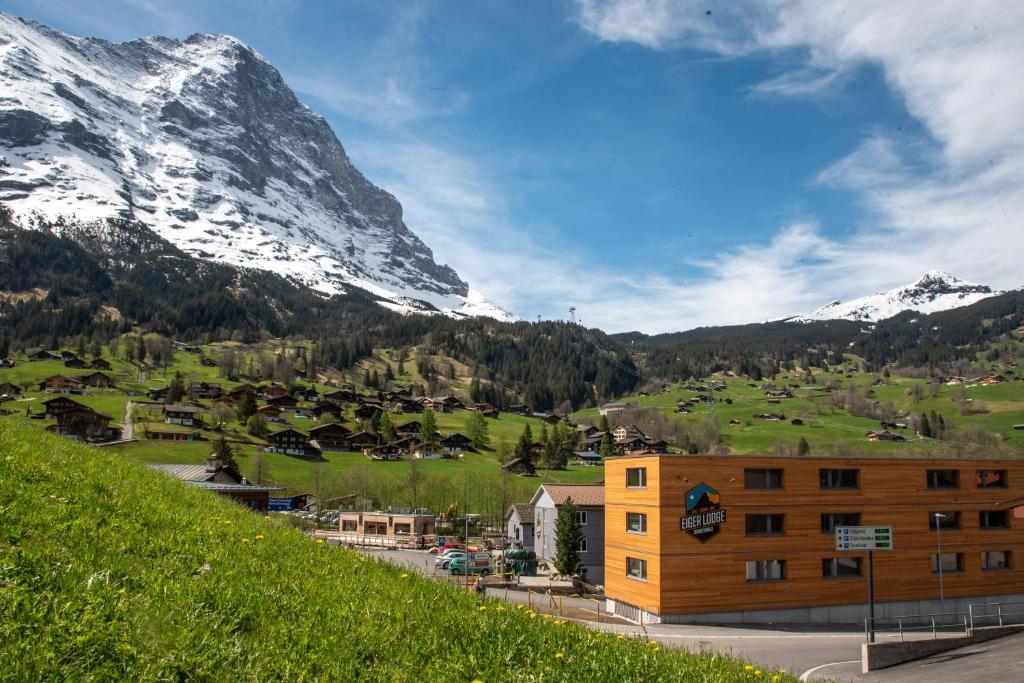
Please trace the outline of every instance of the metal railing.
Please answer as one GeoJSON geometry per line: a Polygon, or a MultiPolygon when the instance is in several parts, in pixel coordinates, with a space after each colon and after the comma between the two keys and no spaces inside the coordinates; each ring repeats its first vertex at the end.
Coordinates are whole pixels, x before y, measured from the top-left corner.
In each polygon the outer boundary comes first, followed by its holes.
{"type": "Polygon", "coordinates": [[[865,618],[865,637],[867,642],[872,642],[871,634],[898,634],[901,641],[905,641],[908,635],[923,634],[930,634],[933,639],[937,639],[941,636],[968,635],[970,630],[967,612],[943,612],[927,614],[869,618],[865,618]]]}
{"type": "Polygon", "coordinates": [[[970,628],[989,626],[1004,626],[1024,623],[1024,601],[973,603],[969,605],[969,612],[970,628]]]}

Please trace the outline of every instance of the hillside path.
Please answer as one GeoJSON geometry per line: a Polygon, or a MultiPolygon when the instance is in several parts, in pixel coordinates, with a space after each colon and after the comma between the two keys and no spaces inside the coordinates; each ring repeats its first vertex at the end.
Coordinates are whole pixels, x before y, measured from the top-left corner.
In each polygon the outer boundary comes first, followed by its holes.
{"type": "Polygon", "coordinates": [[[131,399],[126,402],[126,406],[121,435],[121,441],[133,440],[133,432],[132,413],[133,403],[131,399]]]}

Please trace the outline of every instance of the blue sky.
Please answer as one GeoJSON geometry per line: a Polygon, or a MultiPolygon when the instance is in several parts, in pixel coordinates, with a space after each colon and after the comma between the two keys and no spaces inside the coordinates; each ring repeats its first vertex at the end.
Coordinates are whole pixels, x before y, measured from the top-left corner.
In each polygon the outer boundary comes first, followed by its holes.
{"type": "Polygon", "coordinates": [[[933,267],[999,287],[1021,287],[1020,265],[1024,250],[1024,97],[1013,75],[1024,61],[1022,3],[991,1],[958,8],[951,3],[862,1],[853,5],[775,0],[760,3],[668,0],[576,0],[560,2],[303,2],[292,0],[158,3],[154,0],[0,2],[0,10],[43,21],[66,32],[120,41],[154,33],[182,38],[195,31],[239,36],[278,67],[302,100],[326,117],[360,170],[403,202],[408,226],[487,298],[523,317],[564,318],[572,305],[585,322],[612,331],[668,331],[709,324],[750,322],[810,310],[835,298],[850,298],[910,281],[933,267]]]}

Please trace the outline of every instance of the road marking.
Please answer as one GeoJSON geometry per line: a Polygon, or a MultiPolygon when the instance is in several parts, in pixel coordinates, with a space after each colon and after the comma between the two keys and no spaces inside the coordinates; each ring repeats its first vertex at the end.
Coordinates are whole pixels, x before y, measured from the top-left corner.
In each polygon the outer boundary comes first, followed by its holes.
{"type": "Polygon", "coordinates": [[[855,663],[859,663],[861,660],[850,660],[846,661],[829,663],[817,666],[809,669],[800,675],[798,680],[806,682],[810,675],[822,669],[843,664],[855,663]]]}

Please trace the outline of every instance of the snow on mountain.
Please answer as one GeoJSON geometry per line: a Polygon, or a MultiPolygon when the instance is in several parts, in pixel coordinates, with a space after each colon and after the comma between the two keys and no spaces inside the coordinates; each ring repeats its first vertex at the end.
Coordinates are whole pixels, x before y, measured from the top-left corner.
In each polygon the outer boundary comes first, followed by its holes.
{"type": "Polygon", "coordinates": [[[99,39],[72,37],[35,22],[0,14],[0,199],[25,220],[36,212],[50,219],[63,215],[89,221],[115,215],[133,216],[185,251],[209,260],[273,271],[298,280],[328,295],[352,285],[368,290],[396,311],[437,310],[453,315],[485,315],[507,320],[514,318],[469,287],[449,266],[435,264],[431,250],[403,223],[401,206],[393,196],[369,182],[352,164],[327,122],[299,101],[274,67],[244,43],[232,37],[197,34],[181,41],[156,36],[118,44],[99,39]]]}
{"type": "Polygon", "coordinates": [[[801,322],[841,319],[860,321],[876,321],[888,318],[907,310],[912,310],[927,314],[969,305],[982,299],[1004,293],[984,285],[969,283],[942,271],[931,270],[916,281],[905,286],[859,298],[845,303],[834,301],[808,314],[790,317],[783,320],[801,322]]]}

